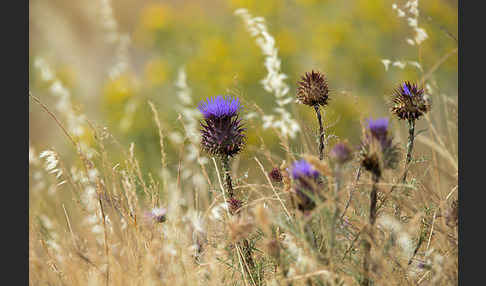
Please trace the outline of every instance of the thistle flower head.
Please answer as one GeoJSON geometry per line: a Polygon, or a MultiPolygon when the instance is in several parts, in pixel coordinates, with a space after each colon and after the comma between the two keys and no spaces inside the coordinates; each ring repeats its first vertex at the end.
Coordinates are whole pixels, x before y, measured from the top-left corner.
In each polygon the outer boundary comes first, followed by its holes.
{"type": "Polygon", "coordinates": [[[302,76],[301,80],[298,84],[297,93],[297,99],[303,104],[310,106],[317,106],[319,105],[324,106],[328,104],[328,95],[329,91],[328,87],[327,80],[324,74],[312,70],[310,73],[306,72],[304,76],[302,76]]]}
{"type": "Polygon", "coordinates": [[[346,141],[338,143],[330,150],[329,156],[339,164],[343,164],[351,160],[352,158],[352,150],[349,146],[346,141]]]}
{"type": "Polygon", "coordinates": [[[375,120],[371,118],[370,118],[366,120],[368,124],[367,127],[372,136],[376,139],[384,146],[388,145],[389,141],[388,134],[388,118],[379,118],[375,120]]]}
{"type": "Polygon", "coordinates": [[[312,167],[307,161],[303,159],[304,160],[297,161],[293,164],[292,169],[292,177],[293,179],[312,178],[316,178],[319,176],[319,172],[312,167]]]}
{"type": "Polygon", "coordinates": [[[379,178],[381,175],[382,168],[393,169],[398,165],[400,152],[399,154],[399,146],[393,143],[393,139],[389,132],[388,125],[389,127],[388,118],[381,118],[374,120],[371,118],[367,120],[367,124],[361,144],[361,164],[366,170],[371,172],[379,178]]]}
{"type": "Polygon", "coordinates": [[[429,111],[431,107],[430,101],[424,97],[424,88],[419,88],[417,84],[408,82],[403,82],[395,89],[393,94],[391,98],[391,112],[396,115],[399,119],[403,119],[412,120],[419,119],[421,116],[429,111]]]}
{"type": "Polygon", "coordinates": [[[201,140],[202,148],[207,152],[213,155],[224,156],[233,156],[240,152],[246,140],[245,130],[242,126],[242,121],[238,118],[239,112],[242,108],[238,98],[225,98],[222,96],[217,96],[216,98],[212,98],[201,101],[198,108],[205,118],[201,122],[201,140]]]}
{"type": "Polygon", "coordinates": [[[304,212],[314,209],[316,205],[314,200],[310,198],[308,194],[313,194],[317,193],[317,187],[319,183],[319,172],[312,167],[306,160],[302,160],[295,162],[292,166],[291,174],[293,179],[297,182],[294,190],[296,195],[298,209],[304,212]]]}

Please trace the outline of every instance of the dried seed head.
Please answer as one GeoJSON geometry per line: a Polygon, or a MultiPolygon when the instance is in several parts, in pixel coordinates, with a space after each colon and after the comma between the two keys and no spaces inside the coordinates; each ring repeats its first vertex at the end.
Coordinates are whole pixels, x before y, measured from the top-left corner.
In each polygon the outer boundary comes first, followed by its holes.
{"type": "Polygon", "coordinates": [[[227,201],[229,210],[231,214],[236,214],[238,212],[242,205],[242,203],[241,201],[233,197],[228,200],[227,201]]]}
{"type": "Polygon", "coordinates": [[[328,104],[328,95],[329,91],[326,76],[318,71],[314,73],[313,69],[310,73],[306,72],[304,76],[302,76],[301,80],[298,84],[297,93],[297,97],[298,101],[305,105],[312,106],[317,106],[319,105],[324,106],[328,104]]]}
{"type": "Polygon", "coordinates": [[[242,108],[238,98],[224,98],[222,95],[215,98],[210,98],[205,101],[201,101],[198,108],[204,116],[201,126],[201,144],[203,149],[212,155],[225,156],[233,156],[239,153],[245,143],[246,137],[244,133],[245,129],[238,117],[238,113],[242,108]]]}
{"type": "Polygon", "coordinates": [[[370,172],[377,177],[381,177],[381,170],[380,166],[379,159],[376,153],[371,153],[373,154],[365,154],[362,159],[361,162],[362,167],[366,170],[370,172]]]}
{"type": "Polygon", "coordinates": [[[422,115],[426,113],[431,109],[431,105],[430,100],[424,97],[424,88],[419,88],[417,84],[408,82],[403,82],[399,87],[395,89],[393,94],[391,98],[391,112],[396,115],[399,119],[403,119],[412,120],[419,119],[422,115]]]}
{"type": "Polygon", "coordinates": [[[273,182],[282,182],[282,174],[279,168],[275,167],[269,172],[269,176],[273,182]]]}

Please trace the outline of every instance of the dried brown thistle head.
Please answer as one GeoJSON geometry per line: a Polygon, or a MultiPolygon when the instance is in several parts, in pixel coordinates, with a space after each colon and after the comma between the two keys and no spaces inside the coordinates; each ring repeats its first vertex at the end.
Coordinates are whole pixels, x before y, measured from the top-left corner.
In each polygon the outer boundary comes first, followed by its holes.
{"type": "Polygon", "coordinates": [[[415,120],[420,118],[424,114],[428,112],[431,108],[431,104],[429,100],[424,97],[424,88],[419,88],[417,84],[408,82],[403,82],[399,87],[395,89],[393,94],[391,98],[391,112],[396,115],[398,119],[415,120]]]}
{"type": "Polygon", "coordinates": [[[302,76],[301,80],[298,84],[297,93],[297,100],[303,104],[313,107],[314,106],[324,106],[328,104],[328,94],[329,92],[327,80],[324,74],[317,71],[316,72],[312,70],[311,72],[306,72],[304,76],[302,76]]]}

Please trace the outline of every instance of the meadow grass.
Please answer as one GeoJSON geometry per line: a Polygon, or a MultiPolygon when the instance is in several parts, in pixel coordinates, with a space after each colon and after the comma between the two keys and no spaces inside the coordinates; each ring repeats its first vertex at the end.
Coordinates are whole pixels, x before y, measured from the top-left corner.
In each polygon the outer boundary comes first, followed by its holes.
{"type": "MultiPolygon", "coordinates": [[[[338,142],[347,146],[333,152],[337,142],[331,127],[341,122],[330,122],[326,112],[333,109],[333,98],[342,95],[336,91],[329,92],[330,104],[312,104],[318,119],[309,122],[298,116],[295,101],[282,73],[274,38],[270,35],[262,17],[254,17],[245,9],[237,9],[234,14],[242,19],[264,55],[267,74],[261,82],[263,89],[274,96],[275,104],[272,110],[262,108],[247,98],[237,87],[228,89],[229,95],[240,99],[246,110],[241,118],[246,129],[260,126],[279,143],[266,142],[263,135],[257,135],[258,144],[238,140],[239,150],[229,156],[218,156],[201,147],[200,118],[182,67],[177,78],[178,120],[170,121],[160,116],[167,109],[149,100],[134,99],[125,111],[125,115],[142,106],[149,112],[152,123],[150,132],[158,137],[160,164],[155,168],[145,165],[139,156],[135,143],[124,144],[106,127],[78,111],[72,102],[72,95],[41,58],[34,62],[57,101],[53,108],[34,92],[29,92],[31,107],[46,114],[50,119],[48,128],[61,130],[59,141],[68,146],[67,150],[38,150],[35,142],[29,145],[29,285],[352,285],[458,285],[458,203],[457,98],[440,93],[438,86],[431,87],[428,81],[446,59],[456,53],[456,49],[445,55],[424,72],[418,81],[432,100],[434,106],[410,127],[404,121],[392,120],[387,127],[395,148],[391,154],[378,151],[381,166],[378,175],[373,165],[362,163],[375,160],[369,155],[381,142],[370,143],[365,152],[355,147],[367,140],[367,122],[362,120],[362,142],[351,144],[341,137],[338,142]],[[305,172],[304,178],[295,173],[295,162],[300,161],[305,172]],[[387,156],[396,156],[390,162],[390,169],[383,166],[387,156]],[[349,146],[350,154],[342,157],[349,146]]],[[[118,45],[118,62],[109,73],[111,78],[126,70],[127,47],[130,39],[119,33],[116,23],[107,25],[110,41],[118,45]]],[[[405,41],[417,48],[429,36],[418,24],[418,1],[408,1],[409,24],[415,36],[405,41]]],[[[382,59],[386,69],[408,65],[423,70],[417,61],[394,61],[382,59]]],[[[109,1],[103,1],[104,17],[114,23],[109,1]]],[[[119,125],[124,128],[135,119],[125,116],[119,125]]],[[[400,15],[405,12],[395,5],[393,9],[400,15]]],[[[304,89],[302,98],[309,96],[304,89]]]]}
{"type": "MultiPolygon", "coordinates": [[[[252,164],[262,175],[249,178],[241,177],[237,165],[233,164],[234,190],[242,198],[243,204],[236,215],[230,215],[225,203],[222,171],[213,157],[210,164],[185,164],[180,159],[177,169],[170,169],[164,161],[164,132],[161,128],[156,107],[151,104],[160,138],[162,179],[142,174],[133,146],[121,146],[107,130],[93,126],[95,155],[90,160],[70,135],[65,138],[79,158],[68,166],[54,149],[40,154],[31,146],[29,151],[31,176],[29,240],[29,271],[31,284],[72,285],[195,285],[354,285],[363,280],[363,240],[371,243],[369,276],[374,285],[457,285],[457,157],[446,142],[451,139],[440,131],[439,118],[425,116],[431,135],[419,134],[415,140],[433,155],[430,159],[421,161],[417,158],[406,164],[403,159],[398,169],[384,173],[381,181],[376,184],[378,205],[375,228],[371,232],[368,226],[369,193],[372,187],[372,176],[365,172],[356,177],[359,166],[356,160],[346,164],[339,173],[340,184],[336,184],[335,163],[326,155],[322,161],[318,159],[317,146],[313,154],[286,154],[286,158],[279,158],[266,149],[256,152],[252,164]],[[324,200],[315,197],[316,207],[309,213],[299,212],[293,200],[292,179],[286,170],[292,157],[306,158],[326,179],[320,190],[324,200]],[[181,179],[181,171],[190,168],[192,174],[199,174],[207,180],[207,189],[199,189],[181,179]],[[117,163],[112,160],[107,145],[116,145],[124,160],[117,163]],[[275,165],[282,171],[282,182],[273,182],[267,175],[275,165]],[[251,270],[240,243],[247,240],[252,251],[252,265],[251,270]],[[154,220],[149,212],[163,206],[167,211],[163,221],[154,220]],[[404,184],[401,179],[408,169],[408,179],[404,184]],[[396,206],[400,206],[400,213],[396,214],[396,206]]],[[[456,103],[444,98],[435,108],[457,108],[456,103]]],[[[43,104],[45,112],[50,112],[54,122],[68,134],[61,121],[43,104]]],[[[455,123],[445,118],[448,128],[455,123]]],[[[33,102],[42,103],[32,95],[33,102]]]]}

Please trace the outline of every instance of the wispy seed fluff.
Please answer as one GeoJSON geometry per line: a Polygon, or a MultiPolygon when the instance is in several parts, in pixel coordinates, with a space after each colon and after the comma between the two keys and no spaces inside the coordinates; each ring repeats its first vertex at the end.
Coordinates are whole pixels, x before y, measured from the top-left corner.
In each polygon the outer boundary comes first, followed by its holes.
{"type": "Polygon", "coordinates": [[[430,110],[431,106],[430,100],[424,97],[424,88],[419,88],[417,84],[408,82],[403,82],[395,89],[393,94],[391,97],[391,112],[396,115],[398,119],[414,120],[419,118],[430,110]]]}
{"type": "Polygon", "coordinates": [[[328,104],[328,94],[329,92],[327,80],[324,74],[312,70],[309,74],[307,71],[298,83],[297,98],[300,103],[313,107],[314,106],[324,106],[328,104]]]}
{"type": "Polygon", "coordinates": [[[200,122],[201,128],[201,143],[203,150],[212,155],[232,157],[240,152],[246,140],[245,130],[242,126],[242,122],[239,118],[239,111],[243,108],[238,98],[218,96],[201,101],[198,108],[205,118],[200,122]]]}
{"type": "Polygon", "coordinates": [[[283,136],[287,136],[294,138],[300,130],[299,125],[285,106],[292,102],[292,98],[287,95],[290,89],[285,82],[287,75],[281,71],[281,61],[278,55],[278,50],[273,36],[268,31],[265,21],[263,17],[253,17],[247,9],[240,8],[234,12],[244,20],[251,35],[256,38],[256,43],[261,49],[265,57],[264,65],[268,73],[261,82],[265,90],[271,93],[275,96],[277,107],[274,108],[275,114],[269,115],[267,114],[262,117],[263,123],[263,130],[272,127],[278,129],[283,136]]]}

